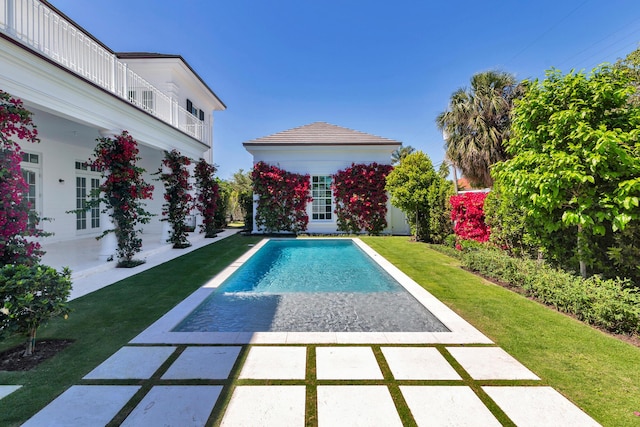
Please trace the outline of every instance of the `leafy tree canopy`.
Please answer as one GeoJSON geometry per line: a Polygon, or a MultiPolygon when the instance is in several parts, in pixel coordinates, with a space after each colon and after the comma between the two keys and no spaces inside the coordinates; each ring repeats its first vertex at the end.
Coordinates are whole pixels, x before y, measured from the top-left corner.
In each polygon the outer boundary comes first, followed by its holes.
{"type": "Polygon", "coordinates": [[[576,230],[578,234],[576,249],[580,260],[585,260],[589,249],[581,246],[580,241],[586,242],[588,237],[622,229],[632,220],[640,218],[640,109],[629,101],[635,90],[629,73],[618,67],[602,66],[588,75],[581,73],[562,74],[557,70],[550,70],[545,80],[532,82],[526,94],[514,110],[511,136],[506,145],[507,151],[513,158],[495,166],[495,177],[504,184],[502,188],[514,197],[514,202],[526,207],[527,220],[544,247],[552,249],[555,234],[562,230],[576,230]]]}

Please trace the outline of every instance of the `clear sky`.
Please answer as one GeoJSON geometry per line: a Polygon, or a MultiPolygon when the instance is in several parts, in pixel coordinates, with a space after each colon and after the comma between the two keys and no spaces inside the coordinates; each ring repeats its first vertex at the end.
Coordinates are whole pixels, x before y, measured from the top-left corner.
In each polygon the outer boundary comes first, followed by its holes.
{"type": "Polygon", "coordinates": [[[51,0],[52,4],[115,51],[141,51],[181,55],[225,103],[229,109],[215,114],[214,154],[220,177],[226,179],[239,169],[250,170],[252,158],[243,148],[242,142],[317,121],[322,121],[397,140],[425,152],[437,166],[444,158],[443,139],[434,122],[438,113],[445,110],[452,91],[467,86],[472,74],[496,68],[515,74],[518,79],[541,78],[551,66],[567,73],[572,69],[589,71],[602,62],[612,62],[634,50],[640,41],[640,1],[636,0],[483,0],[386,0],[51,0]]]}

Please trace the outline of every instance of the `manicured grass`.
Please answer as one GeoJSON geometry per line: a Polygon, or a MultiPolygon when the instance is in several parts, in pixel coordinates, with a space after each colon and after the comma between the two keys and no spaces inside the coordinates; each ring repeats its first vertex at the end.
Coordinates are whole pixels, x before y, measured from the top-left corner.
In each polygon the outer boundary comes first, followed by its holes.
{"type": "Polygon", "coordinates": [[[533,371],[546,383],[562,393],[604,426],[640,426],[640,418],[634,415],[634,411],[640,411],[640,349],[585,325],[569,317],[462,270],[456,260],[430,249],[424,244],[411,242],[405,237],[366,237],[361,239],[395,265],[533,371]]]}
{"type": "MultiPolygon", "coordinates": [[[[72,312],[68,320],[57,319],[39,330],[39,338],[67,338],[76,340],[73,344],[50,360],[27,372],[0,372],[0,384],[19,384],[23,387],[0,401],[0,425],[5,426],[21,424],[69,387],[80,382],[81,378],[137,335],[179,302],[249,249],[249,244],[255,244],[260,238],[235,235],[185,255],[175,261],[164,264],[131,277],[71,302],[72,312]]],[[[15,345],[19,341],[13,340],[0,343],[0,351],[15,345]]]]}
{"type": "MultiPolygon", "coordinates": [[[[605,426],[637,426],[640,419],[632,414],[640,409],[640,349],[617,340],[561,314],[477,277],[459,268],[456,260],[431,250],[425,244],[413,243],[404,237],[365,237],[363,240],[540,376],[545,384],[553,386],[605,426]]],[[[82,383],[81,378],[192,292],[261,239],[236,235],[71,302],[73,312],[68,320],[55,320],[40,331],[40,337],[67,338],[76,339],[75,343],[33,371],[20,373],[0,372],[0,384],[23,384],[23,388],[0,401],[0,426],[19,425],[72,385],[82,383]]],[[[304,384],[310,385],[307,407],[313,426],[315,421],[315,372],[310,371],[304,384]]],[[[233,387],[225,387],[226,395],[221,397],[216,407],[221,409],[227,402],[233,387]]],[[[309,370],[315,366],[311,344],[309,348],[309,370]]],[[[391,388],[394,399],[402,399],[396,385],[391,388]]],[[[400,414],[410,425],[411,415],[406,410],[400,414]]],[[[12,345],[16,341],[1,343],[0,351],[12,345]]],[[[378,346],[373,347],[384,369],[378,346]]],[[[385,378],[391,377],[385,368],[385,378]]]]}

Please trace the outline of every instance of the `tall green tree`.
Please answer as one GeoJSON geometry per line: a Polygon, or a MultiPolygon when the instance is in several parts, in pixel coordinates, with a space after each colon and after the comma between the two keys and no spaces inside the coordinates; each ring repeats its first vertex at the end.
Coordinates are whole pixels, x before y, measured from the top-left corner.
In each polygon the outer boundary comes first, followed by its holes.
{"type": "Polygon", "coordinates": [[[391,159],[391,163],[392,165],[396,165],[400,163],[406,156],[414,152],[415,152],[415,148],[409,145],[405,146],[402,146],[395,150],[392,154],[391,159]]]}
{"type": "Polygon", "coordinates": [[[495,166],[495,176],[502,184],[503,191],[508,191],[515,202],[526,209],[527,227],[547,252],[565,264],[573,258],[579,263],[581,275],[586,276],[588,266],[596,267],[599,247],[610,240],[612,235],[621,231],[632,221],[640,219],[640,108],[629,101],[636,90],[628,73],[617,67],[601,66],[588,75],[581,73],[571,73],[564,75],[557,70],[548,71],[545,81],[533,81],[526,94],[514,110],[511,138],[506,145],[508,152],[513,158],[495,166]]]}
{"type": "Polygon", "coordinates": [[[447,162],[442,162],[438,171],[438,174],[429,187],[427,198],[429,206],[429,222],[430,240],[434,243],[441,244],[445,241],[446,237],[452,234],[453,230],[451,219],[451,210],[450,199],[455,193],[453,182],[448,180],[449,168],[447,162]]]}
{"type": "Polygon", "coordinates": [[[447,110],[439,114],[435,121],[444,134],[446,155],[471,183],[478,186],[491,187],[493,183],[489,168],[496,162],[506,160],[508,156],[503,143],[509,137],[510,123],[510,114],[515,99],[523,94],[523,86],[517,82],[513,75],[502,71],[488,71],[472,75],[470,88],[460,88],[452,94],[447,110]]]}
{"type": "Polygon", "coordinates": [[[252,199],[253,189],[252,191],[253,186],[250,171],[246,172],[242,169],[240,169],[232,175],[232,179],[228,181],[230,190],[229,199],[229,203],[227,215],[234,220],[236,220],[247,217],[246,209],[247,205],[246,200],[250,195],[252,199]]]}
{"type": "Polygon", "coordinates": [[[431,185],[438,177],[430,158],[420,150],[408,155],[404,159],[386,178],[386,190],[391,194],[391,203],[400,209],[406,214],[414,236],[416,240],[430,240],[430,223],[429,190],[431,185]]]}

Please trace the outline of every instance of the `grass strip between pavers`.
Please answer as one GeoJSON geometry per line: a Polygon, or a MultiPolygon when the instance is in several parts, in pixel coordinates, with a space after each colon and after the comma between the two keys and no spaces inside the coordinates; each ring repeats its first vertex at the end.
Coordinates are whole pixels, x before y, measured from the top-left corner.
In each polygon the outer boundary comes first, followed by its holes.
{"type": "MultiPolygon", "coordinates": [[[[20,425],[71,386],[80,383],[83,377],[185,298],[234,261],[263,238],[234,235],[209,245],[70,302],[72,312],[67,320],[55,319],[38,331],[38,338],[70,338],[76,341],[63,351],[29,372],[0,372],[0,384],[24,385],[20,389],[0,400],[0,423],[3,427],[20,425]]],[[[16,338],[0,343],[0,351],[13,347],[24,340],[16,338]]]]}
{"type": "Polygon", "coordinates": [[[430,249],[425,244],[412,242],[406,237],[361,237],[363,241],[457,313],[541,378],[543,383],[554,388],[604,426],[626,427],[640,426],[640,418],[633,413],[640,409],[640,349],[558,312],[463,270],[457,260],[430,249]]]}
{"type": "MultiPolygon", "coordinates": [[[[142,385],[141,389],[111,422],[117,426],[154,385],[182,384],[187,385],[213,384],[224,386],[207,423],[217,427],[237,384],[268,385],[306,385],[306,426],[317,426],[317,385],[377,384],[387,385],[404,425],[416,425],[400,390],[400,385],[468,385],[504,425],[514,425],[482,389],[482,385],[551,385],[605,426],[638,426],[638,418],[632,413],[640,408],[640,349],[595,330],[555,311],[488,282],[460,269],[456,260],[429,249],[423,244],[410,242],[406,237],[363,237],[364,241],[538,375],[542,381],[474,381],[445,349],[456,345],[423,345],[437,348],[463,379],[451,381],[394,380],[379,345],[361,344],[372,348],[384,376],[384,380],[316,380],[315,349],[319,346],[361,346],[357,344],[303,344],[307,349],[307,371],[305,380],[239,380],[238,376],[251,346],[243,345],[228,380],[161,380],[161,376],[187,346],[181,344],[150,380],[101,381],[97,383],[142,385]]],[[[29,372],[0,372],[0,383],[25,385],[0,401],[0,426],[19,425],[72,385],[96,383],[82,378],[170,309],[241,255],[261,238],[233,236],[71,302],[73,312],[67,321],[57,319],[38,332],[41,338],[73,338],[76,342],[56,356],[29,372]]],[[[0,350],[13,346],[18,341],[10,340],[0,345],[0,350]]],[[[384,344],[399,347],[406,345],[384,344]]]]}

